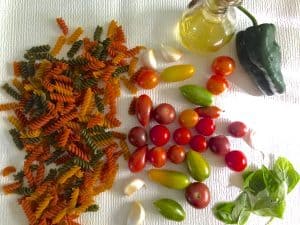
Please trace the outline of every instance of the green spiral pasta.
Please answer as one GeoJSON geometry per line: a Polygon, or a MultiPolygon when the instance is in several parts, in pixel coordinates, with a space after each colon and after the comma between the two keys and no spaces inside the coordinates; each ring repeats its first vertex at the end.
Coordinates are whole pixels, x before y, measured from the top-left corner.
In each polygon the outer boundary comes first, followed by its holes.
{"type": "Polygon", "coordinates": [[[123,73],[128,72],[129,68],[129,65],[124,65],[126,66],[122,66],[118,67],[112,75],[114,77],[115,77],[123,73]]]}
{"type": "Polygon", "coordinates": [[[18,149],[22,150],[24,146],[21,140],[20,139],[20,132],[15,129],[10,129],[9,132],[12,137],[14,142],[18,149]]]}
{"type": "Polygon", "coordinates": [[[99,112],[103,113],[105,108],[103,101],[103,100],[100,96],[99,94],[95,94],[95,103],[97,108],[99,112]]]}
{"type": "Polygon", "coordinates": [[[31,195],[34,191],[32,188],[26,187],[21,187],[17,189],[16,192],[18,194],[22,195],[27,196],[31,195]]]}
{"type": "Polygon", "coordinates": [[[19,100],[21,99],[21,94],[20,94],[7,83],[5,83],[2,87],[8,94],[14,98],[14,99],[19,100]]]}
{"type": "Polygon", "coordinates": [[[51,49],[50,45],[46,44],[46,45],[35,46],[31,48],[28,50],[26,51],[29,53],[45,52],[46,52],[50,51],[50,47],[51,49]]]}
{"type": "Polygon", "coordinates": [[[94,32],[94,36],[92,37],[94,37],[94,41],[100,41],[101,39],[101,35],[103,31],[103,27],[102,27],[98,25],[95,30],[94,32]]]}
{"type": "Polygon", "coordinates": [[[96,204],[94,204],[90,206],[86,209],[86,212],[95,212],[99,210],[99,206],[96,204]]]}
{"type": "Polygon", "coordinates": [[[67,53],[67,55],[69,58],[73,58],[76,53],[78,52],[83,43],[83,41],[81,40],[77,40],[79,41],[74,42],[70,49],[67,53]]]}

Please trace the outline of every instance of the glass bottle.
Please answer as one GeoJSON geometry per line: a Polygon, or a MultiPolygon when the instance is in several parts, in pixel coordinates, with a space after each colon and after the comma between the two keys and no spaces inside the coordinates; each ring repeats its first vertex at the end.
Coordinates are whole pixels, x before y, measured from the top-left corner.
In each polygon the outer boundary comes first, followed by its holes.
{"type": "Polygon", "coordinates": [[[182,45],[191,51],[200,53],[203,52],[210,52],[217,51],[230,41],[233,36],[235,32],[235,13],[234,8],[229,6],[236,6],[240,4],[242,0],[202,0],[193,7],[185,12],[184,13],[179,23],[179,35],[182,45]]]}

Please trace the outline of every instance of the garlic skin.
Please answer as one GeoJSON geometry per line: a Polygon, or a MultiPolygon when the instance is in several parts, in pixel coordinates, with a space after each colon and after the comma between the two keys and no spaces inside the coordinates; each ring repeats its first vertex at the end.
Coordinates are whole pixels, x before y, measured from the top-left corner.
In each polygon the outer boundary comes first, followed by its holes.
{"type": "Polygon", "coordinates": [[[138,201],[134,201],[132,205],[130,211],[128,215],[127,221],[127,225],[142,225],[145,219],[145,211],[142,205],[138,201]]]}
{"type": "Polygon", "coordinates": [[[161,54],[166,61],[169,62],[175,62],[181,59],[181,58],[183,54],[180,50],[177,49],[170,46],[164,45],[165,44],[161,44],[161,54]]]}
{"type": "Polygon", "coordinates": [[[126,185],[124,189],[124,194],[128,196],[132,195],[134,193],[140,189],[144,186],[145,186],[145,182],[143,180],[139,179],[135,179],[133,180],[126,185]]]}
{"type": "Polygon", "coordinates": [[[151,49],[146,49],[144,53],[143,53],[141,57],[141,61],[143,65],[149,67],[153,69],[157,69],[157,63],[156,58],[154,52],[154,50],[150,48],[151,49]]]}

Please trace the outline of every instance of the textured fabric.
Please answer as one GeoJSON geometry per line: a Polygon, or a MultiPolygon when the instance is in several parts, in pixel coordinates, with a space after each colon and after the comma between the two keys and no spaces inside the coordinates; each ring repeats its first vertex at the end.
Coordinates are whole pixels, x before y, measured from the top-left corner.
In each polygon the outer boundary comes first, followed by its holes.
{"type": "MultiPolygon", "coordinates": [[[[107,24],[111,19],[115,19],[123,25],[128,38],[129,46],[140,44],[157,49],[161,43],[179,47],[174,35],[177,22],[188,1],[182,0],[92,0],[87,1],[81,0],[0,0],[0,72],[1,84],[12,78],[12,60],[21,59],[24,50],[36,45],[47,44],[53,45],[60,32],[55,23],[55,18],[60,16],[64,18],[72,29],[79,25],[85,28],[85,34],[91,37],[97,24],[107,24]]],[[[217,133],[226,133],[226,126],[230,121],[239,120],[244,121],[257,135],[252,137],[254,149],[249,147],[244,140],[231,138],[232,149],[241,149],[246,153],[250,165],[257,166],[274,161],[274,154],[288,157],[296,166],[299,172],[300,166],[299,148],[300,142],[298,127],[300,123],[300,97],[299,92],[300,86],[299,73],[300,51],[300,0],[283,0],[261,1],[246,0],[245,6],[256,15],[259,22],[266,22],[275,23],[278,29],[277,38],[283,52],[282,68],[288,91],[283,95],[270,97],[260,96],[259,92],[239,65],[234,75],[229,78],[230,90],[216,99],[215,104],[225,110],[221,119],[217,121],[217,133]]],[[[180,224],[193,225],[213,225],[222,224],[213,217],[211,208],[215,202],[234,199],[240,190],[235,186],[240,184],[241,178],[240,174],[231,172],[224,166],[223,159],[208,152],[204,154],[212,166],[212,174],[205,183],[210,187],[212,200],[210,206],[203,210],[197,210],[188,205],[184,198],[184,193],[180,191],[170,190],[152,183],[148,179],[145,172],[133,176],[127,169],[126,163],[121,160],[121,169],[116,182],[112,190],[101,195],[96,199],[100,206],[100,211],[93,213],[88,213],[81,217],[80,221],[86,225],[121,225],[125,224],[131,201],[138,200],[143,204],[146,211],[146,220],[145,224],[150,225],[167,224],[165,225],[177,224],[161,217],[152,206],[152,202],[160,197],[177,199],[187,211],[186,220],[180,224]],[[147,187],[130,197],[125,197],[122,192],[124,186],[131,177],[139,177],[146,180],[147,187]]],[[[151,95],[155,104],[167,102],[175,106],[177,111],[193,106],[183,99],[178,90],[178,86],[191,83],[204,84],[210,75],[210,64],[215,56],[225,54],[236,58],[234,40],[218,53],[203,56],[195,55],[185,52],[184,56],[179,63],[193,63],[197,68],[197,73],[193,78],[178,84],[160,84],[155,90],[138,92],[151,95]]],[[[9,125],[6,112],[0,114],[0,168],[10,165],[17,165],[18,169],[22,166],[24,154],[18,151],[8,133],[9,125]]],[[[26,219],[16,201],[16,196],[6,196],[0,191],[0,225],[27,225],[26,219]]],[[[300,223],[299,205],[300,199],[300,187],[298,186],[288,197],[286,212],[283,220],[275,220],[273,224],[285,224],[296,225],[300,223]]],[[[126,131],[137,123],[136,119],[127,115],[127,108],[131,99],[130,95],[125,89],[119,102],[119,116],[123,122],[121,130],[126,131]]],[[[242,14],[237,13],[238,22],[237,29],[244,29],[252,23],[242,14]]],[[[267,219],[251,216],[248,224],[257,225],[266,223],[267,219]]],[[[0,94],[0,102],[8,102],[9,98],[1,89],[0,94]]],[[[160,69],[167,65],[163,63],[161,56],[157,54],[160,69]]],[[[12,179],[0,177],[0,186],[8,182],[12,179]]],[[[168,168],[187,170],[182,166],[174,166],[169,163],[168,168]]],[[[178,126],[174,124],[171,128],[178,126]]]]}

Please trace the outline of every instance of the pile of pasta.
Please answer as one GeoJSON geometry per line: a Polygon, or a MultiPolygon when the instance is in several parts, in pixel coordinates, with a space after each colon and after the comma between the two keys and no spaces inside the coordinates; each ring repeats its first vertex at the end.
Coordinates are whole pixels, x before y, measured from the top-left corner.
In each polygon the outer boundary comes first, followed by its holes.
{"type": "Polygon", "coordinates": [[[68,34],[69,30],[63,18],[58,18],[57,22],[62,32],[53,48],[47,45],[33,47],[27,51],[24,56],[25,60],[13,64],[15,76],[11,85],[6,84],[2,87],[14,98],[15,102],[0,105],[0,111],[10,110],[15,113],[7,118],[15,128],[9,131],[17,147],[26,152],[22,171],[15,171],[14,167],[6,167],[4,175],[15,172],[14,176],[15,182],[2,187],[5,193],[15,193],[21,195],[18,201],[27,216],[30,225],[48,225],[52,224],[69,225],[77,225],[76,219],[81,213],[99,210],[95,201],[95,196],[111,188],[114,182],[118,168],[118,158],[123,155],[126,160],[130,155],[126,141],[126,135],[111,128],[119,127],[121,123],[117,118],[117,99],[120,95],[120,80],[124,80],[126,84],[133,88],[130,76],[134,74],[137,60],[137,56],[143,47],[139,46],[130,49],[125,45],[126,41],[122,27],[112,20],[109,25],[106,38],[102,40],[102,27],[98,26],[95,31],[93,39],[85,38],[79,39],[83,32],[82,28],[78,27],[72,34],[68,34]],[[56,58],[61,49],[70,45],[66,58],[56,58]]]}

